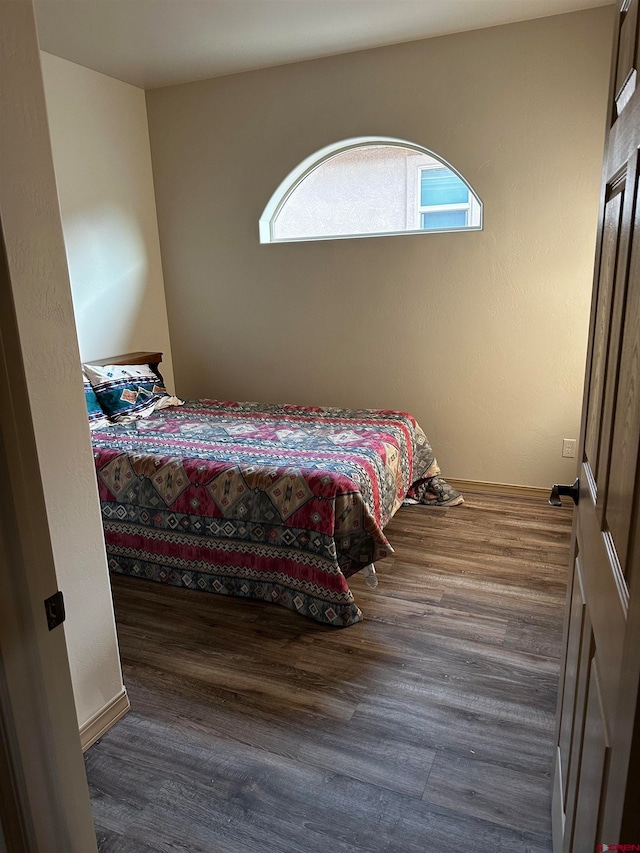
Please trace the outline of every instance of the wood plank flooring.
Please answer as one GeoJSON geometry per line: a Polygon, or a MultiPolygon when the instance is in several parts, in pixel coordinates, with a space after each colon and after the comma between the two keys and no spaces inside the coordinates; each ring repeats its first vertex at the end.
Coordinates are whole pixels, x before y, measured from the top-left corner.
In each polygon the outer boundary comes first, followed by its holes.
{"type": "Polygon", "coordinates": [[[397,554],[378,566],[379,588],[371,591],[358,575],[350,583],[366,620],[348,629],[330,629],[273,605],[171,588],[131,578],[112,577],[125,682],[133,707],[127,716],[85,754],[100,852],[107,853],[443,853],[449,851],[548,853],[555,709],[571,519],[570,509],[554,509],[536,499],[466,493],[464,506],[448,509],[410,507],[401,509],[386,530],[397,554]]]}

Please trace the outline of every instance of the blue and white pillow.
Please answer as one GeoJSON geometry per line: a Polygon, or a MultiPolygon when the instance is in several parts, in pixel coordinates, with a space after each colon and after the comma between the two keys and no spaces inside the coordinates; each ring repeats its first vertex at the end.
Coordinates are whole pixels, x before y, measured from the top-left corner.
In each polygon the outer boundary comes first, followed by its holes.
{"type": "Polygon", "coordinates": [[[94,390],[85,372],[83,370],[83,386],[87,410],[90,429],[95,430],[99,428],[103,428],[111,424],[101,407],[94,390]]]}
{"type": "Polygon", "coordinates": [[[100,366],[85,364],[84,369],[96,395],[99,405],[112,421],[119,423],[128,423],[150,414],[156,409],[174,405],[181,405],[183,401],[169,395],[160,378],[151,368],[145,365],[108,365],[100,366]]]}

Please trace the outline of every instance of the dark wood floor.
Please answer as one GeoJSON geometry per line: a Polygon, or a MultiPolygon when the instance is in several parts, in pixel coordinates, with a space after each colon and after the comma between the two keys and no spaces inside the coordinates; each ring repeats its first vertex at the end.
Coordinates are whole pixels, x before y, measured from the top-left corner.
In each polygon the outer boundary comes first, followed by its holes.
{"type": "Polygon", "coordinates": [[[379,565],[380,587],[372,592],[358,576],[351,585],[366,621],[347,629],[327,628],[273,605],[176,589],[135,579],[112,578],[125,680],[133,709],[85,756],[101,853],[366,853],[443,853],[447,851],[548,853],[555,707],[571,514],[534,499],[468,494],[466,505],[448,510],[419,507],[402,508],[386,530],[397,554],[379,565]]]}

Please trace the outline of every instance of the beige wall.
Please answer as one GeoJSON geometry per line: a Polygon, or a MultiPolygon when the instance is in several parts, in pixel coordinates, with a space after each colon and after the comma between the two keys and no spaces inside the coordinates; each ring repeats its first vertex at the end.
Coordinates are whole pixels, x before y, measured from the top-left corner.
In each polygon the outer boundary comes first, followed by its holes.
{"type": "Polygon", "coordinates": [[[578,436],[598,198],[613,11],[608,7],[149,91],[147,102],[167,299],[178,389],[185,395],[404,409],[414,413],[430,437],[445,473],[453,477],[541,486],[573,478],[576,461],[561,459],[561,440],[578,436]],[[465,176],[484,201],[485,231],[268,245],[258,243],[258,220],[273,191],[294,166],[315,151],[338,140],[365,135],[395,136],[424,146],[450,162],[465,176]]]}
{"type": "Polygon", "coordinates": [[[42,63],[54,160],[81,356],[84,361],[140,350],[163,350],[165,379],[172,386],[172,369],[150,155],[144,90],[43,52],[42,63]]]}
{"type": "MultiPolygon", "coordinates": [[[[123,692],[123,688],[91,445],[84,401],[73,310],[46,123],[44,97],[38,57],[18,40],[1,44],[2,69],[0,140],[0,204],[21,355],[24,367],[56,575],[65,600],[67,618],[64,627],[78,721],[81,726],[123,692]]],[[[31,3],[3,4],[2,17],[8,21],[7,32],[15,39],[31,30],[34,49],[36,44],[31,3]]],[[[24,483],[30,491],[35,514],[27,522],[38,521],[38,484],[32,471],[25,468],[24,483]]],[[[47,532],[40,524],[33,532],[33,545],[42,560],[46,560],[47,532]]],[[[56,590],[42,589],[41,601],[56,590]]],[[[60,641],[59,634],[48,642],[60,641]]]]}

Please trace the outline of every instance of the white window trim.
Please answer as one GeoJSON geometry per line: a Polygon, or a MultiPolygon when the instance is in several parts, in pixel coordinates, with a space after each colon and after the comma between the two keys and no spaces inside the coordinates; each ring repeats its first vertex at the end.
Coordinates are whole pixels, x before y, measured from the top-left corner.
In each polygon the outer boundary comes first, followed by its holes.
{"type": "MultiPolygon", "coordinates": [[[[418,207],[418,224],[421,230],[436,230],[434,229],[424,229],[422,226],[422,215],[426,213],[433,213],[455,211],[465,211],[467,214],[464,228],[467,229],[470,223],[471,195],[469,191],[469,200],[465,203],[460,203],[440,205],[422,205],[419,200],[418,207]]],[[[422,173],[426,171],[432,171],[438,168],[443,168],[438,164],[423,166],[418,167],[418,198],[421,199],[421,185],[422,173]]]]}
{"type": "Polygon", "coordinates": [[[278,187],[267,204],[259,221],[259,235],[260,243],[314,242],[323,240],[354,239],[369,237],[398,236],[413,234],[430,234],[455,231],[483,230],[483,205],[478,195],[462,174],[444,159],[429,149],[406,140],[388,137],[365,136],[350,139],[331,144],[310,155],[288,174],[278,187]],[[412,222],[413,228],[403,231],[399,231],[350,234],[324,235],[315,237],[277,238],[274,232],[274,227],[278,214],[290,196],[308,175],[325,162],[340,154],[353,149],[373,145],[394,146],[412,150],[432,157],[439,162],[434,167],[444,166],[456,174],[463,182],[469,188],[474,224],[460,227],[436,229],[423,229],[418,227],[420,220],[412,222]]]}
{"type": "Polygon", "coordinates": [[[482,206],[471,187],[458,172],[443,161],[429,165],[414,165],[414,179],[418,201],[413,210],[408,212],[408,216],[412,221],[413,226],[422,232],[435,233],[446,231],[478,230],[482,228],[482,206]],[[442,168],[443,165],[451,169],[455,174],[459,176],[469,191],[469,201],[465,203],[460,203],[441,205],[430,205],[424,206],[420,204],[421,192],[421,178],[422,172],[434,169],[442,168]],[[421,228],[422,214],[454,211],[463,210],[468,212],[467,219],[467,224],[450,228],[432,229],[421,228]]]}

